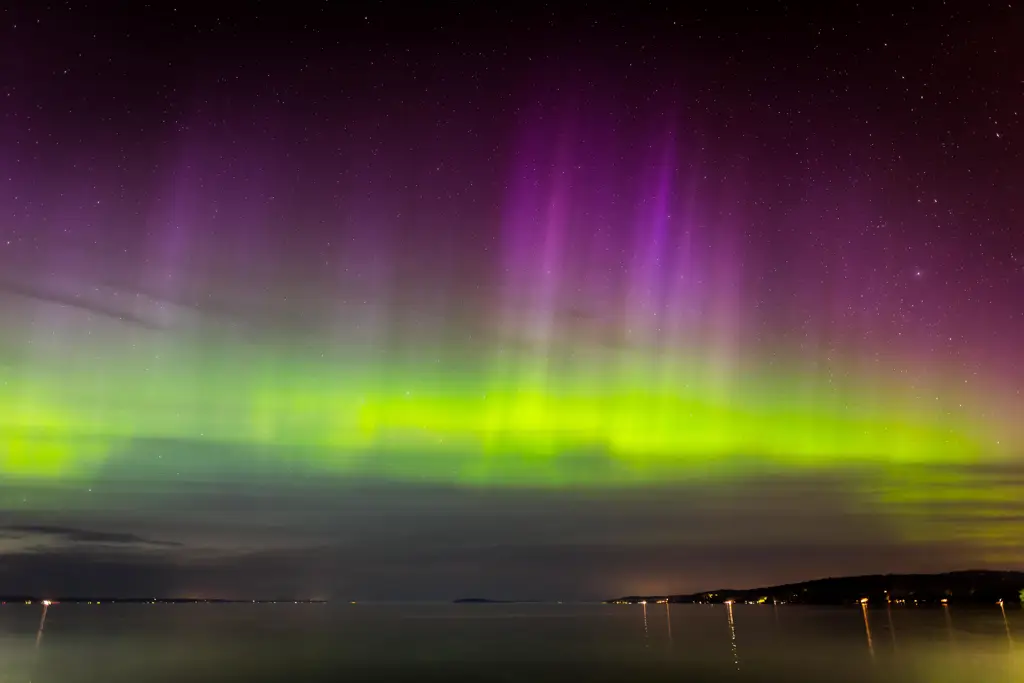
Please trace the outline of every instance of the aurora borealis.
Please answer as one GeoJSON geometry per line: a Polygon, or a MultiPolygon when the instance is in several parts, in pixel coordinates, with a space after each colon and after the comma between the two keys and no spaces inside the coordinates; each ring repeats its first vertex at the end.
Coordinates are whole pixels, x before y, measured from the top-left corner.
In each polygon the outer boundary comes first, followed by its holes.
{"type": "Polygon", "coordinates": [[[113,499],[83,504],[80,491],[305,478],[341,492],[355,482],[551,498],[697,487],[729,499],[752,480],[834,481],[902,541],[971,543],[970,561],[1021,563],[1007,548],[1020,527],[1015,485],[974,485],[996,471],[1017,482],[1023,447],[1024,247],[1017,188],[1023,175],[1018,113],[1008,84],[1019,12],[979,9],[973,20],[895,12],[823,40],[825,18],[567,15],[548,20],[483,12],[466,17],[388,17],[367,9],[280,19],[280,40],[258,48],[268,18],[142,11],[116,19],[74,8],[7,13],[0,84],[0,467],[7,504],[24,516],[114,508],[113,499]],[[998,60],[973,48],[980,35],[997,46],[998,60]],[[417,21],[438,27],[432,36],[412,36],[417,21]]]}

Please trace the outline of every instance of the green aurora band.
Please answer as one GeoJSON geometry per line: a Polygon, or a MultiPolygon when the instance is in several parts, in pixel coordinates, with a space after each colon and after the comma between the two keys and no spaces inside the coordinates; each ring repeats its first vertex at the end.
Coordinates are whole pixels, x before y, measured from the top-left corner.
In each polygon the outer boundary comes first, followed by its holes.
{"type": "Polygon", "coordinates": [[[271,458],[325,474],[367,476],[470,485],[560,487],[638,485],[705,476],[737,476],[760,467],[819,472],[862,465],[907,466],[916,464],[1002,462],[1011,452],[993,425],[971,420],[938,404],[923,405],[911,395],[863,381],[825,390],[795,369],[784,372],[732,372],[728,377],[702,371],[698,358],[650,367],[638,357],[596,372],[592,360],[560,374],[509,370],[515,363],[492,363],[492,369],[438,368],[419,373],[387,365],[297,361],[286,363],[271,351],[227,349],[187,361],[171,354],[161,362],[145,362],[138,346],[118,356],[97,356],[87,366],[73,359],[21,377],[5,374],[0,397],[8,408],[0,416],[0,470],[6,478],[64,480],[98,477],[111,456],[149,439],[234,444],[253,447],[253,458],[271,458]]]}

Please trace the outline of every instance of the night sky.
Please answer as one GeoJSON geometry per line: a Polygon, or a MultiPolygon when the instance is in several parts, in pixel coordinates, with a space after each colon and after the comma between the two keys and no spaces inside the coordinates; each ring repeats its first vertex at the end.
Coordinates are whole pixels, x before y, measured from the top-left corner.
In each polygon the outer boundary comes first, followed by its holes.
{"type": "Polygon", "coordinates": [[[837,3],[811,13],[777,2],[656,9],[630,2],[613,11],[508,6],[431,12],[383,3],[249,3],[244,9],[133,2],[109,11],[95,4],[32,2],[0,13],[0,593],[373,599],[582,598],[753,585],[852,573],[1024,567],[1024,67],[1024,10],[1005,2],[921,3],[918,9],[837,3]]]}

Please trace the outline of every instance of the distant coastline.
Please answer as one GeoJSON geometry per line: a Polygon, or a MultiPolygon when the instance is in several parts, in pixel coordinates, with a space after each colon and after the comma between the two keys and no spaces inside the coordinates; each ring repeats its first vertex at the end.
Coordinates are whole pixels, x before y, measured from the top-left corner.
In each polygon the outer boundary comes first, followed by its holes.
{"type": "Polygon", "coordinates": [[[1024,572],[1012,571],[970,570],[935,574],[892,574],[826,578],[796,583],[749,589],[719,589],[689,594],[642,596],[636,595],[607,600],[607,604],[666,603],[705,604],[721,604],[728,603],[818,605],[887,604],[918,606],[959,605],[1000,605],[1020,607],[1024,599],[1024,572]]]}
{"type": "Polygon", "coordinates": [[[49,597],[27,596],[0,596],[0,604],[8,605],[19,604],[89,604],[93,605],[110,604],[279,604],[326,604],[327,600],[293,599],[257,599],[253,600],[231,599],[164,598],[110,598],[82,597],[49,597]]]}

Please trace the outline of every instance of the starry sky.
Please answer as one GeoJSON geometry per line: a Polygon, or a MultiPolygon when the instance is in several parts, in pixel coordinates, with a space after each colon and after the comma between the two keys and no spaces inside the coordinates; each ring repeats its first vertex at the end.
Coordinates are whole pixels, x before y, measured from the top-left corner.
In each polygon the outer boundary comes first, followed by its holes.
{"type": "Polygon", "coordinates": [[[0,592],[365,599],[580,598],[755,585],[846,573],[1023,567],[1024,494],[1024,136],[1024,11],[1008,3],[948,2],[925,8],[845,3],[809,11],[778,3],[581,10],[555,5],[410,10],[385,3],[254,4],[245,12],[173,3],[117,7],[69,2],[8,4],[0,15],[0,592]]]}

